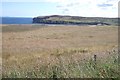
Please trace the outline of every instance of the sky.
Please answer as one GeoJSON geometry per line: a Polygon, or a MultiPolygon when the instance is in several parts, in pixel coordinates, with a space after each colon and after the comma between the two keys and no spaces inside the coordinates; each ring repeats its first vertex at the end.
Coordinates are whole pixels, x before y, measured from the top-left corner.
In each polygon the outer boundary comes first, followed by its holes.
{"type": "Polygon", "coordinates": [[[118,4],[119,0],[2,0],[2,7],[1,5],[2,9],[1,11],[0,9],[0,16],[7,17],[35,17],[39,16],[56,15],[66,15],[75,16],[92,17],[118,17],[118,4]]]}

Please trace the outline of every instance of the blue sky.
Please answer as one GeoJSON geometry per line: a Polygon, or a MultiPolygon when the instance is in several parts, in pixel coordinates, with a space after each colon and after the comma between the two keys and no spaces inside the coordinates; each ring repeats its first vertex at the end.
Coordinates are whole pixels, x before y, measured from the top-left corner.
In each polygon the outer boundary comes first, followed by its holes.
{"type": "Polygon", "coordinates": [[[56,6],[58,6],[56,4],[52,3],[50,4],[46,2],[47,3],[43,2],[38,2],[40,3],[34,2],[5,2],[3,3],[2,4],[2,16],[15,17],[30,17],[41,16],[48,15],[61,14],[60,10],[58,10],[56,6]]]}
{"type": "Polygon", "coordinates": [[[77,16],[94,17],[117,17],[118,15],[118,1],[120,0],[3,0],[2,3],[2,14],[0,14],[0,16],[9,17],[34,17],[38,16],[55,15],[66,15],[77,16]]]}

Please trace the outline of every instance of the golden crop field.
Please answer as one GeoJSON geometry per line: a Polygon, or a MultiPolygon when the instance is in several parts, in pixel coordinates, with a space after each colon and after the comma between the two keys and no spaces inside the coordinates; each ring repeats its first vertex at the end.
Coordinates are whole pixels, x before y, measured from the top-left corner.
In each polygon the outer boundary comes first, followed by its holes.
{"type": "Polygon", "coordinates": [[[62,78],[60,77],[67,78],[89,78],[98,77],[105,78],[114,77],[118,77],[119,75],[117,60],[118,56],[117,52],[118,40],[118,27],[114,26],[83,26],[61,25],[63,26],[57,25],[3,25],[2,28],[2,77],[7,78],[5,77],[18,78],[23,78],[27,77],[32,78],[62,78]]]}

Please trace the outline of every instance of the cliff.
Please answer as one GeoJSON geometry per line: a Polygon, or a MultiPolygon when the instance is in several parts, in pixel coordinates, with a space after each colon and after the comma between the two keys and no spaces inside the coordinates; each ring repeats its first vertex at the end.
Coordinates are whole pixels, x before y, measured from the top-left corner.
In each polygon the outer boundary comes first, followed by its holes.
{"type": "Polygon", "coordinates": [[[51,16],[42,16],[34,17],[33,19],[33,23],[48,24],[62,24],[77,25],[117,25],[118,23],[118,18],[110,18],[96,17],[86,17],[72,16],[63,16],[57,15],[53,15],[51,16]]]}

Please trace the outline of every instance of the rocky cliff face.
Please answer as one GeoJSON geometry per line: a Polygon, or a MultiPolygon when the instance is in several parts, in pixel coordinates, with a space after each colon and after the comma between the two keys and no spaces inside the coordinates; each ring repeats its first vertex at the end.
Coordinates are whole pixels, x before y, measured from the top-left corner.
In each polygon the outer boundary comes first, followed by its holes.
{"type": "Polygon", "coordinates": [[[118,23],[118,19],[116,18],[108,18],[94,17],[85,17],[71,16],[63,16],[57,15],[53,15],[51,16],[40,16],[33,18],[33,23],[48,24],[63,24],[78,25],[117,25],[118,23]]]}

